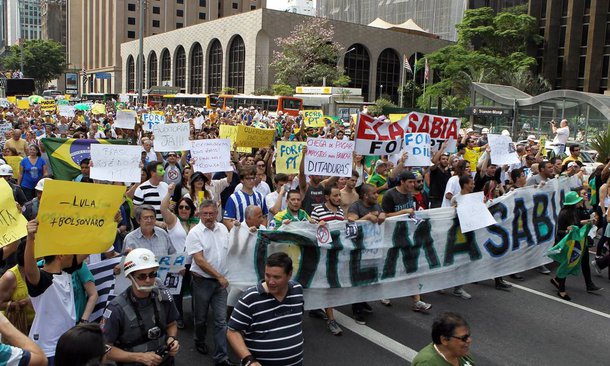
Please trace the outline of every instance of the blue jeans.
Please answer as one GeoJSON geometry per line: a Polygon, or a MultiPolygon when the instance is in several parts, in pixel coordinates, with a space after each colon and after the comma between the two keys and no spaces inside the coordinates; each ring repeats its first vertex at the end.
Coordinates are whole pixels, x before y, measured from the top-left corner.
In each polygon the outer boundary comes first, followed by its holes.
{"type": "Polygon", "coordinates": [[[227,340],[226,336],[227,328],[226,318],[227,310],[227,290],[221,287],[219,281],[204,278],[192,275],[192,296],[195,331],[194,338],[196,345],[200,345],[205,343],[205,339],[207,327],[206,321],[209,307],[212,307],[214,319],[214,335],[215,347],[213,355],[213,359],[218,363],[228,359],[227,340]]]}

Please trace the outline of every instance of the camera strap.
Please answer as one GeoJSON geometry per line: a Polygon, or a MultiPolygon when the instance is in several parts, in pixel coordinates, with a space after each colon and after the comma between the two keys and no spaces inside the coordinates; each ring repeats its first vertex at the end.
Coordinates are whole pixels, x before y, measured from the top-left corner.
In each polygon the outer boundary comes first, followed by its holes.
{"type": "MultiPolygon", "coordinates": [[[[137,319],[141,334],[141,338],[147,342],[150,340],[148,336],[148,331],[146,328],[139,310],[137,301],[130,295],[128,297],[133,307],[133,309],[137,319]]],[[[165,333],[163,328],[160,325],[160,319],[159,310],[157,306],[157,297],[151,292],[152,299],[152,303],[154,314],[155,322],[155,326],[159,328],[161,332],[161,335],[165,333]]]]}

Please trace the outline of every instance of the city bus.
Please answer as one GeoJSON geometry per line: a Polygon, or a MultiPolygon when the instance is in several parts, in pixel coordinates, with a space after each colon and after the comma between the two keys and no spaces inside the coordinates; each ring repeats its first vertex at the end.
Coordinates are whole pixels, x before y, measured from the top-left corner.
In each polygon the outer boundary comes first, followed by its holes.
{"type": "Polygon", "coordinates": [[[173,105],[179,104],[188,106],[192,106],[200,108],[204,107],[208,109],[214,108],[217,103],[218,95],[212,94],[191,94],[180,93],[176,94],[167,94],[163,95],[163,100],[166,105],[170,104],[173,105]]]}
{"type": "Polygon", "coordinates": [[[265,96],[243,95],[219,95],[217,100],[216,107],[224,109],[232,108],[237,109],[240,107],[246,108],[253,107],[269,111],[270,115],[275,115],[281,111],[286,114],[293,116],[298,116],[299,111],[303,110],[303,99],[289,96],[265,96]]]}
{"type": "Polygon", "coordinates": [[[143,98],[145,101],[147,106],[159,109],[163,107],[166,103],[163,95],[173,94],[177,94],[182,89],[177,87],[163,86],[153,86],[143,92],[143,98]]]}
{"type": "Polygon", "coordinates": [[[117,94],[105,93],[83,93],[81,97],[81,100],[85,100],[97,102],[104,102],[109,101],[113,99],[118,101],[119,99],[119,95],[117,94]]]}

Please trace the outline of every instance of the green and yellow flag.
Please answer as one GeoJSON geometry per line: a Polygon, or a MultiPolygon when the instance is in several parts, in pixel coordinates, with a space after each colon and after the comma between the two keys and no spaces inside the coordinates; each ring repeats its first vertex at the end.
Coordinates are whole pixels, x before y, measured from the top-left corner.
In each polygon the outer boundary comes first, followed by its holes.
{"type": "Polygon", "coordinates": [[[52,138],[43,138],[41,141],[49,158],[49,162],[55,179],[64,180],[72,180],[80,174],[80,162],[86,158],[90,158],[90,148],[91,144],[103,143],[108,144],[127,144],[126,140],[81,139],[52,138]]]}
{"type": "Polygon", "coordinates": [[[598,198],[598,193],[596,184],[597,180],[593,175],[589,181],[590,193],[590,204],[594,206],[598,204],[599,203],[598,198]]]}
{"type": "Polygon", "coordinates": [[[557,277],[564,278],[568,275],[578,275],[580,268],[580,264],[583,253],[587,248],[585,242],[586,237],[591,229],[591,224],[587,224],[579,228],[571,230],[560,242],[550,249],[548,250],[547,255],[560,264],[557,270],[557,277]]]}

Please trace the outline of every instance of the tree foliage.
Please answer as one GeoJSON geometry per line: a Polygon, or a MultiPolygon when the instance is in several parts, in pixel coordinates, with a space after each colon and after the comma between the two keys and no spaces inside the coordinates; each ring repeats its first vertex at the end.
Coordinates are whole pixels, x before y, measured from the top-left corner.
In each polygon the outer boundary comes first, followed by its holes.
{"type": "Polygon", "coordinates": [[[280,50],[274,51],[273,60],[271,67],[275,69],[276,84],[285,84],[295,87],[299,85],[308,86],[321,86],[325,77],[328,85],[343,86],[349,84],[349,78],[344,75],[344,70],[336,65],[343,50],[342,46],[334,40],[334,30],[327,20],[322,18],[308,18],[307,20],[296,26],[289,36],[282,38],[277,38],[275,41],[280,50]]]}
{"type": "Polygon", "coordinates": [[[602,131],[597,135],[590,141],[591,147],[598,152],[597,161],[605,164],[608,158],[610,158],[610,125],[606,131],[602,131]]]}
{"type": "Polygon", "coordinates": [[[458,30],[458,42],[426,56],[438,82],[427,86],[425,94],[418,99],[419,106],[426,109],[430,100],[440,100],[443,105],[463,109],[470,104],[470,88],[472,82],[496,83],[514,86],[526,92],[535,93],[548,90],[548,82],[532,72],[536,63],[536,59],[527,54],[528,47],[540,44],[543,39],[538,33],[536,19],[519,10],[495,14],[491,8],[485,7],[466,11],[462,22],[456,26],[458,30]]]}
{"type": "MultiPolygon", "coordinates": [[[[42,92],[50,81],[61,76],[65,69],[65,53],[61,44],[52,40],[27,40],[23,45],[23,62],[24,66],[22,71],[25,77],[32,78],[35,80],[35,84],[38,91],[42,92]]],[[[21,61],[21,46],[15,45],[10,48],[9,54],[3,60],[4,67],[11,69],[20,69],[21,61]]]]}

